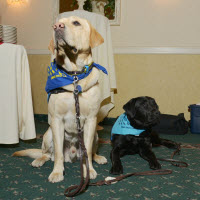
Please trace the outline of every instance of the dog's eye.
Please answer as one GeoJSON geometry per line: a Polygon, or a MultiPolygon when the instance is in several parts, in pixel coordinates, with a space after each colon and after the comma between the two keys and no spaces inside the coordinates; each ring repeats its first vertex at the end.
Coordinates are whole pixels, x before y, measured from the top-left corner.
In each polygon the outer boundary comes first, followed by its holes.
{"type": "Polygon", "coordinates": [[[73,21],[73,25],[78,26],[82,25],[77,21],[73,21]]]}

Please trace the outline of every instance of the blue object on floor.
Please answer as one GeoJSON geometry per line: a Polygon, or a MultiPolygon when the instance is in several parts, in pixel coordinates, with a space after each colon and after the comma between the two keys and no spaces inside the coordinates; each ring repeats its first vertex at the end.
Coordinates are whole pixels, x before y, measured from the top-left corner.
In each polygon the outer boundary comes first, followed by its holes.
{"type": "Polygon", "coordinates": [[[192,104],[194,105],[191,105],[189,106],[191,118],[191,125],[190,123],[191,128],[189,129],[191,129],[191,133],[196,134],[200,134],[200,105],[192,104]]]}

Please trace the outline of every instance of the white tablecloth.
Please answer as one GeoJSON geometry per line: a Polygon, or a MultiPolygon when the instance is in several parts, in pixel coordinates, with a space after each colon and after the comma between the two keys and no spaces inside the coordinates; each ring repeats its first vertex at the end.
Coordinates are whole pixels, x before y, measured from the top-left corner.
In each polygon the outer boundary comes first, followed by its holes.
{"type": "Polygon", "coordinates": [[[8,44],[2,44],[0,47],[0,144],[13,144],[19,142],[19,138],[23,140],[27,140],[36,138],[35,126],[34,119],[32,101],[31,89],[30,78],[29,65],[26,51],[24,47],[20,45],[8,44]]]}
{"type": "Polygon", "coordinates": [[[108,18],[105,17],[99,14],[94,13],[82,10],[74,10],[76,11],[69,12],[65,12],[58,15],[57,20],[71,16],[76,16],[87,19],[97,31],[101,34],[104,39],[104,43],[98,47],[92,49],[92,54],[94,62],[98,63],[106,68],[108,72],[108,76],[107,76],[102,73],[101,72],[99,83],[100,81],[100,87],[102,95],[102,101],[103,103],[100,109],[100,111],[98,117],[98,121],[102,121],[108,114],[110,110],[114,107],[114,91],[117,88],[116,83],[115,66],[114,61],[114,57],[112,45],[112,40],[111,35],[110,26],[108,18]]]}

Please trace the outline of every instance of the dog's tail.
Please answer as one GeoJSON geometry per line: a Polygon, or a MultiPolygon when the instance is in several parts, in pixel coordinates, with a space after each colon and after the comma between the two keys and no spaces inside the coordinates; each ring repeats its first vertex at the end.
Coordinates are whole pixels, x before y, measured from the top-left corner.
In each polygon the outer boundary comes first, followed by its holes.
{"type": "Polygon", "coordinates": [[[42,157],[42,149],[26,149],[28,150],[24,150],[18,151],[12,154],[12,156],[26,156],[36,159],[42,157]]]}

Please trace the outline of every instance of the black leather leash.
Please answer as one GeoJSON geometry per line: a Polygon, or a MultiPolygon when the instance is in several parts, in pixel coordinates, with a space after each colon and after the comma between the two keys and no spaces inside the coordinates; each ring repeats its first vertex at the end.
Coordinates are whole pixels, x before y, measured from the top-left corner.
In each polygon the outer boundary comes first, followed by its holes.
{"type": "MultiPolygon", "coordinates": [[[[88,184],[91,186],[96,186],[109,185],[116,182],[120,181],[128,177],[133,176],[139,176],[156,175],[165,175],[170,174],[174,171],[167,169],[160,169],[158,170],[154,170],[142,172],[138,172],[130,173],[124,175],[116,176],[118,177],[113,177],[112,180],[107,180],[97,181],[99,182],[88,184]]],[[[185,162],[177,160],[174,160],[173,158],[176,154],[180,154],[180,144],[178,148],[178,149],[173,152],[171,156],[171,159],[167,159],[157,158],[157,160],[169,162],[173,165],[177,167],[182,167],[180,168],[188,167],[188,164],[185,162]]]]}
{"type": "Polygon", "coordinates": [[[121,181],[122,180],[128,177],[133,176],[139,176],[154,175],[165,175],[173,173],[171,172],[173,171],[168,169],[164,169],[162,170],[154,170],[142,172],[138,172],[130,173],[123,175],[115,177],[111,180],[107,180],[106,182],[106,180],[98,181],[99,182],[88,184],[91,186],[96,186],[109,185],[115,182],[121,181]]]}
{"type": "Polygon", "coordinates": [[[65,190],[64,195],[68,197],[73,197],[79,194],[84,191],[87,186],[88,186],[90,178],[89,175],[89,165],[87,151],[84,144],[83,131],[82,127],[81,129],[80,119],[80,115],[79,96],[79,91],[77,87],[78,85],[78,81],[79,81],[77,76],[74,76],[74,97],[75,101],[76,117],[76,121],[78,133],[79,148],[81,149],[80,162],[81,176],[81,180],[79,185],[70,186],[65,190]],[[84,177],[83,175],[84,171],[83,166],[85,160],[86,168],[86,178],[84,183],[84,177]]]}
{"type": "Polygon", "coordinates": [[[169,162],[171,162],[172,165],[178,167],[185,168],[183,167],[188,167],[188,164],[186,162],[173,159],[176,154],[180,155],[181,148],[180,143],[178,147],[174,152],[173,152],[170,159],[157,158],[157,160],[169,162]]]}

